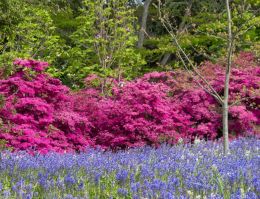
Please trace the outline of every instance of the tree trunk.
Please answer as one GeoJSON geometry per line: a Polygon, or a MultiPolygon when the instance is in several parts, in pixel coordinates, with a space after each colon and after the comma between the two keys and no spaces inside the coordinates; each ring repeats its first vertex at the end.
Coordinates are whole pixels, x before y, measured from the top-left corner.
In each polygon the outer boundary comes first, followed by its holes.
{"type": "Polygon", "coordinates": [[[147,17],[148,17],[150,2],[151,4],[152,0],[146,0],[144,4],[144,8],[142,18],[141,27],[139,33],[138,45],[137,46],[138,48],[142,48],[143,46],[145,33],[146,31],[147,17]]]}
{"type": "Polygon", "coordinates": [[[163,58],[160,63],[162,66],[165,66],[170,58],[171,57],[171,53],[166,53],[163,57],[163,58]]]}
{"type": "Polygon", "coordinates": [[[228,18],[228,44],[227,49],[228,53],[227,58],[227,62],[225,76],[224,95],[223,104],[223,108],[222,119],[223,127],[224,147],[224,154],[228,154],[229,152],[229,143],[228,136],[229,132],[228,127],[228,113],[229,105],[228,107],[229,91],[229,86],[230,76],[232,61],[232,49],[233,43],[232,28],[232,24],[231,13],[229,5],[229,0],[226,0],[226,6],[228,18]]]}
{"type": "MultiPolygon", "coordinates": [[[[188,5],[186,9],[185,8],[185,13],[183,19],[180,24],[178,29],[176,33],[177,35],[183,33],[181,32],[185,31],[186,27],[186,21],[185,17],[189,16],[191,15],[192,1],[193,0],[189,1],[188,0],[188,5]]],[[[163,67],[164,66],[168,63],[169,58],[171,57],[171,53],[166,53],[163,57],[163,58],[160,63],[163,67]]]]}

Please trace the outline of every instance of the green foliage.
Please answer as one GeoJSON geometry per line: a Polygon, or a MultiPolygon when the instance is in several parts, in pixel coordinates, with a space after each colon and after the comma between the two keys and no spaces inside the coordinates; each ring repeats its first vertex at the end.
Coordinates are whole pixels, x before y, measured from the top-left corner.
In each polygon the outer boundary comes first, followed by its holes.
{"type": "MultiPolygon", "coordinates": [[[[235,38],[235,51],[238,52],[242,50],[248,50],[253,42],[259,41],[260,37],[259,32],[256,30],[260,28],[260,17],[257,12],[252,6],[249,2],[243,1],[235,1],[232,5],[232,16],[233,26],[232,26],[235,38]]],[[[195,31],[198,35],[206,35],[209,41],[215,40],[217,42],[214,42],[209,50],[208,54],[212,55],[215,54],[216,58],[224,54],[225,52],[226,44],[227,30],[226,32],[227,23],[226,19],[227,17],[225,12],[221,12],[217,14],[212,14],[202,22],[197,24],[195,31]]],[[[196,19],[194,21],[196,24],[196,19]]],[[[206,50],[204,48],[204,53],[206,50]]]]}
{"type": "Polygon", "coordinates": [[[134,15],[134,10],[128,6],[128,1],[126,0],[119,1],[113,0],[108,2],[100,0],[99,1],[85,0],[84,5],[79,16],[76,19],[76,31],[71,34],[70,38],[73,44],[68,48],[67,53],[63,53],[63,57],[66,61],[62,70],[62,73],[55,74],[55,76],[63,78],[70,82],[72,87],[76,87],[81,86],[82,79],[92,72],[103,78],[112,77],[123,78],[131,78],[137,76],[141,66],[145,63],[139,52],[134,48],[137,41],[137,37],[133,26],[136,19],[134,15]]]}
{"type": "MultiPolygon", "coordinates": [[[[4,107],[5,101],[4,97],[1,93],[0,95],[0,109],[4,107]]],[[[0,120],[0,124],[1,126],[1,122],[0,120]]]]}
{"type": "MultiPolygon", "coordinates": [[[[52,64],[48,71],[52,76],[59,78],[67,85],[75,89],[83,87],[83,80],[87,75],[95,73],[105,80],[109,77],[131,79],[150,71],[165,71],[180,67],[176,54],[177,50],[171,38],[160,22],[158,15],[157,0],[153,1],[150,7],[147,22],[146,37],[143,50],[136,48],[140,20],[142,16],[143,8],[141,1],[117,0],[104,1],[100,0],[74,0],[70,1],[64,0],[41,1],[37,0],[0,0],[0,72],[1,78],[12,74],[14,69],[12,63],[15,58],[31,58],[43,60],[52,64]],[[171,55],[164,66],[163,61],[167,54],[171,55]]],[[[163,0],[162,10],[172,24],[173,31],[178,33],[180,43],[195,64],[199,64],[206,60],[214,61],[226,54],[226,17],[224,1],[206,0],[163,0]]],[[[260,58],[260,31],[259,0],[235,0],[231,2],[233,25],[233,31],[235,35],[235,52],[247,50],[253,51],[260,58]]]]}
{"type": "Polygon", "coordinates": [[[56,34],[54,25],[49,10],[39,4],[32,4],[28,1],[24,0],[9,0],[7,1],[1,1],[0,6],[0,10],[1,14],[0,19],[0,66],[5,68],[6,75],[12,74],[13,67],[12,62],[16,57],[25,58],[29,58],[42,59],[51,63],[53,63],[57,56],[58,58],[62,51],[62,42],[60,39],[59,35],[56,34]]]}
{"type": "MultiPolygon", "coordinates": [[[[163,14],[171,24],[173,32],[177,33],[181,45],[189,55],[195,63],[199,64],[206,60],[216,61],[219,58],[225,55],[227,43],[226,27],[227,27],[225,7],[225,1],[205,0],[167,0],[163,2],[161,9],[163,14]]],[[[232,8],[233,30],[235,34],[235,52],[253,49],[258,56],[259,53],[259,44],[257,44],[260,40],[260,26],[259,5],[259,1],[242,0],[232,1],[232,8]]],[[[155,70],[161,69],[166,70],[167,66],[161,66],[160,63],[166,53],[170,53],[171,57],[167,63],[173,68],[175,68],[177,59],[175,55],[176,51],[175,45],[169,36],[167,31],[161,31],[165,28],[157,23],[159,22],[157,5],[155,2],[153,7],[151,8],[150,15],[148,22],[148,34],[151,35],[145,42],[146,51],[143,52],[149,67],[153,66],[155,70]]]]}
{"type": "MultiPolygon", "coordinates": [[[[3,151],[9,150],[11,151],[14,149],[12,147],[8,147],[7,145],[7,141],[2,139],[0,139],[0,152],[3,151]]],[[[0,129],[1,127],[1,120],[0,122],[0,129]]]]}

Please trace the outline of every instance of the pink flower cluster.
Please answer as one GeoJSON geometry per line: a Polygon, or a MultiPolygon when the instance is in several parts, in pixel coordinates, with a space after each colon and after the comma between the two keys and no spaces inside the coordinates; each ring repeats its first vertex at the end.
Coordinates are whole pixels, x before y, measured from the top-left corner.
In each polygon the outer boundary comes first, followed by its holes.
{"type": "MultiPolygon", "coordinates": [[[[57,79],[52,78],[43,72],[48,63],[32,60],[18,60],[14,62],[17,66],[17,73],[5,80],[0,80],[0,93],[4,98],[4,104],[0,111],[0,139],[6,140],[8,146],[13,147],[17,150],[37,151],[44,153],[51,151],[63,152],[68,151],[78,151],[90,146],[96,146],[115,149],[149,145],[157,146],[163,142],[174,144],[180,139],[187,141],[193,141],[196,137],[213,140],[221,137],[221,106],[208,94],[194,83],[194,78],[188,76],[187,72],[181,70],[173,72],[153,72],[133,81],[125,82],[123,86],[118,84],[114,81],[111,92],[112,96],[102,97],[97,82],[97,75],[86,79],[87,88],[73,93],[57,79]],[[90,82],[95,81],[94,87],[90,82]]],[[[245,136],[258,133],[256,127],[260,122],[259,104],[260,100],[259,92],[260,88],[260,69],[254,62],[252,55],[247,53],[243,53],[234,61],[230,86],[230,104],[233,104],[229,112],[231,138],[237,136],[245,136]]],[[[221,96],[223,94],[224,68],[221,64],[205,63],[200,70],[221,96]]]]}
{"type": "Polygon", "coordinates": [[[29,68],[35,71],[40,72],[44,71],[46,67],[47,68],[48,67],[48,63],[46,62],[42,62],[34,60],[30,60],[16,59],[14,62],[15,65],[20,66],[25,68],[29,68]]]}

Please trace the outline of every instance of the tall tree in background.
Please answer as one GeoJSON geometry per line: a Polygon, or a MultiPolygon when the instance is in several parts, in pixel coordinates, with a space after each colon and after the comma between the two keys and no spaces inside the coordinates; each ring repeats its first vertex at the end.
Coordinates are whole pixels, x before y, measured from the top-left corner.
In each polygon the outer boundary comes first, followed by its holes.
{"type": "Polygon", "coordinates": [[[137,41],[137,37],[135,34],[134,25],[136,18],[134,15],[134,10],[128,4],[128,0],[123,0],[119,1],[115,0],[106,1],[100,0],[96,1],[90,0],[85,0],[83,4],[84,5],[80,15],[77,17],[78,23],[77,29],[71,36],[74,46],[70,50],[69,54],[73,57],[72,63],[69,63],[68,70],[68,74],[76,76],[81,75],[85,76],[91,73],[95,73],[102,78],[101,88],[103,94],[106,94],[106,88],[111,84],[107,81],[109,77],[117,78],[119,82],[123,77],[127,78],[132,74],[136,73],[143,62],[141,55],[134,49],[137,41]]]}
{"type": "MultiPolygon", "coordinates": [[[[185,32],[187,32],[187,18],[190,17],[191,17],[191,9],[193,4],[193,0],[189,0],[181,3],[186,4],[185,6],[186,8],[185,7],[185,12],[183,13],[185,13],[181,21],[177,26],[178,26],[176,33],[177,35],[181,34],[185,32]]],[[[160,63],[162,66],[166,65],[169,59],[170,59],[171,53],[166,53],[163,57],[160,63]]]]}
{"type": "Polygon", "coordinates": [[[142,48],[143,47],[144,39],[146,32],[147,19],[149,11],[150,3],[151,5],[152,0],[145,0],[143,8],[142,18],[141,25],[139,33],[138,44],[138,48],[142,48]]]}

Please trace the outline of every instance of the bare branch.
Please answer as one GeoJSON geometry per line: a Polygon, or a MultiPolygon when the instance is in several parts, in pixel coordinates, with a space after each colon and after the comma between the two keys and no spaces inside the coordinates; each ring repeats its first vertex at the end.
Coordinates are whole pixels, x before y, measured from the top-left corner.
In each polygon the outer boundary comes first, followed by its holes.
{"type": "Polygon", "coordinates": [[[202,31],[196,30],[198,32],[205,35],[219,39],[226,41],[227,39],[223,37],[211,34],[210,36],[208,33],[202,31]]]}
{"type": "Polygon", "coordinates": [[[250,97],[244,97],[242,98],[237,100],[228,106],[234,106],[240,103],[244,100],[250,99],[250,97]]]}
{"type": "Polygon", "coordinates": [[[43,47],[46,40],[46,38],[43,38],[40,42],[38,47],[34,53],[32,51],[31,55],[32,53],[31,57],[34,58],[41,49],[45,49],[47,47],[43,48],[43,47]]]}
{"type": "Polygon", "coordinates": [[[177,54],[177,55],[181,60],[185,68],[192,78],[193,76],[195,81],[199,86],[200,87],[207,93],[212,96],[221,104],[223,102],[218,100],[220,99],[213,93],[205,87],[199,82],[200,81],[194,78],[197,77],[193,74],[191,70],[189,70],[189,69],[182,57],[178,51],[177,54]]]}
{"type": "Polygon", "coordinates": [[[0,49],[0,51],[3,51],[0,53],[4,53],[6,50],[8,46],[7,43],[1,48],[3,49],[0,49]]]}
{"type": "MultiPolygon", "coordinates": [[[[163,25],[166,30],[170,35],[174,41],[177,47],[181,53],[182,54],[183,54],[186,60],[187,60],[189,64],[192,68],[195,74],[204,82],[211,92],[210,92],[212,96],[217,98],[217,100],[221,105],[223,104],[223,100],[222,99],[217,92],[204,77],[200,73],[190,59],[183,49],[179,43],[177,38],[173,31],[172,26],[171,28],[171,23],[166,19],[162,16],[161,9],[161,1],[159,0],[158,10],[159,12],[159,18],[161,21],[163,25]]],[[[206,88],[205,86],[204,88],[206,88]]]]}
{"type": "Polygon", "coordinates": [[[137,47],[140,48],[144,47],[143,46],[144,38],[144,34],[146,31],[146,26],[147,20],[149,9],[150,3],[151,5],[152,0],[146,0],[144,4],[144,8],[142,17],[141,28],[139,32],[139,36],[138,43],[137,47]]]}

